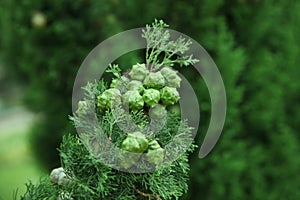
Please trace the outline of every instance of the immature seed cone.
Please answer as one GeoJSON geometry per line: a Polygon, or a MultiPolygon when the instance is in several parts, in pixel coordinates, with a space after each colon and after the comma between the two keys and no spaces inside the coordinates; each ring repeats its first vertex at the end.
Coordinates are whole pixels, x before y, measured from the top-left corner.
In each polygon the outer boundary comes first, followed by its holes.
{"type": "Polygon", "coordinates": [[[150,118],[155,120],[159,120],[165,118],[166,116],[167,110],[166,112],[165,106],[158,104],[154,106],[150,109],[149,114],[150,118]]]}
{"type": "Polygon", "coordinates": [[[160,72],[150,72],[148,76],[146,77],[144,81],[144,85],[148,88],[160,89],[161,88],[165,85],[165,81],[164,78],[160,72]]]}
{"type": "Polygon", "coordinates": [[[152,106],[158,103],[160,99],[160,92],[158,90],[154,89],[147,89],[144,91],[143,98],[144,102],[149,106],[152,106]]]}
{"type": "Polygon", "coordinates": [[[180,86],[181,79],[177,74],[177,72],[169,67],[165,67],[160,70],[162,71],[160,71],[164,78],[165,78],[166,86],[177,88],[181,87],[180,86]]]}
{"type": "Polygon", "coordinates": [[[146,153],[146,158],[148,162],[152,163],[157,165],[163,162],[164,158],[164,149],[162,148],[158,148],[160,149],[153,150],[149,150],[147,154],[146,153]]]}
{"type": "Polygon", "coordinates": [[[98,105],[100,108],[105,109],[112,108],[113,106],[120,105],[121,103],[121,94],[119,90],[115,88],[111,88],[106,90],[102,93],[102,94],[97,97],[98,101],[98,105]]]}
{"type": "Polygon", "coordinates": [[[164,158],[164,149],[160,147],[160,146],[156,140],[154,140],[149,143],[149,149],[146,155],[146,158],[148,162],[152,163],[157,165],[163,162],[164,158]]]}
{"type": "Polygon", "coordinates": [[[68,177],[67,176],[63,168],[61,167],[54,169],[51,171],[50,177],[50,181],[55,184],[61,185],[70,183],[70,178],[68,177]]]}
{"type": "Polygon", "coordinates": [[[129,108],[133,110],[133,111],[137,111],[143,108],[144,104],[143,98],[136,89],[135,91],[128,91],[124,94],[122,98],[123,100],[123,104],[124,106],[128,106],[129,104],[129,108]]]}
{"type": "Polygon", "coordinates": [[[135,64],[137,65],[133,65],[131,70],[129,74],[131,78],[131,79],[136,80],[143,81],[145,78],[149,73],[148,69],[146,68],[145,64],[135,64]]]}
{"type": "Polygon", "coordinates": [[[56,168],[51,171],[50,176],[50,181],[53,183],[57,184],[58,182],[59,177],[61,173],[64,173],[64,169],[61,167],[57,168],[56,168]]]}
{"type": "Polygon", "coordinates": [[[141,95],[144,91],[143,83],[141,81],[134,80],[130,81],[127,85],[127,89],[133,91],[138,91],[141,95]]]}
{"type": "Polygon", "coordinates": [[[137,153],[141,153],[147,150],[148,146],[148,142],[149,143],[145,136],[145,135],[140,132],[132,132],[134,133],[129,133],[125,140],[122,143],[122,149],[127,151],[137,153]]]}
{"type": "Polygon", "coordinates": [[[134,165],[138,160],[142,153],[148,149],[149,142],[148,141],[145,136],[145,135],[140,132],[132,132],[134,133],[129,133],[125,140],[122,143],[122,144],[121,148],[124,150],[129,151],[124,153],[126,154],[124,156],[127,158],[122,158],[120,161],[120,166],[127,169],[134,165]],[[133,153],[137,153],[135,154],[131,154],[133,153]],[[133,152],[131,153],[129,153],[129,152],[133,152]]]}
{"type": "Polygon", "coordinates": [[[161,99],[163,104],[166,105],[172,105],[176,103],[177,103],[180,98],[178,91],[177,92],[176,88],[166,86],[160,90],[161,99]]]}

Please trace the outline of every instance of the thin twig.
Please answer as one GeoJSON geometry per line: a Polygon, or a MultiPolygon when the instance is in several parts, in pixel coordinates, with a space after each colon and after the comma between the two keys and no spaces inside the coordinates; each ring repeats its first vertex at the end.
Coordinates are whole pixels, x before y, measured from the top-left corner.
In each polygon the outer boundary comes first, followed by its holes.
{"type": "Polygon", "coordinates": [[[162,200],[160,196],[161,195],[153,194],[149,194],[142,192],[139,190],[135,188],[134,189],[132,189],[141,195],[147,197],[153,197],[157,199],[158,200],[162,200]]]}

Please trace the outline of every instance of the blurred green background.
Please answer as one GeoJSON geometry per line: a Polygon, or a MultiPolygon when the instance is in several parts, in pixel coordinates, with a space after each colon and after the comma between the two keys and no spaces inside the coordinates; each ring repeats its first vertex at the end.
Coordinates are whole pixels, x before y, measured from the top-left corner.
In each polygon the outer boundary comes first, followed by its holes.
{"type": "MultiPolygon", "coordinates": [[[[197,152],[191,156],[191,177],[189,193],[183,199],[231,200],[276,199],[300,199],[300,122],[300,70],[299,66],[300,56],[300,0],[189,0],[185,1],[175,0],[154,0],[150,1],[136,0],[21,0],[0,0],[0,190],[0,199],[11,199],[15,189],[19,188],[19,193],[25,192],[25,182],[30,179],[34,181],[54,167],[59,166],[58,146],[64,133],[76,133],[68,120],[71,110],[71,92],[76,73],[85,56],[98,44],[105,39],[123,30],[139,27],[152,22],[155,18],[162,19],[169,24],[171,28],[186,34],[199,42],[210,54],[216,63],[222,75],[226,89],[228,101],[228,108],[226,122],[221,138],[209,156],[201,160],[197,156],[197,152]]],[[[198,146],[202,141],[210,118],[210,102],[208,92],[202,79],[190,68],[181,71],[192,84],[198,96],[201,113],[201,125],[197,139],[198,146]]],[[[137,53],[120,60],[121,66],[131,66],[135,60],[141,59],[137,53]]]]}

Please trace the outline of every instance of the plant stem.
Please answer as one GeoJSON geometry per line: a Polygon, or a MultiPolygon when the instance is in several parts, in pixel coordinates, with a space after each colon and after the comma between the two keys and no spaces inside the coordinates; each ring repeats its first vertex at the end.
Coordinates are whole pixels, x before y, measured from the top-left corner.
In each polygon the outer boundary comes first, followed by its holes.
{"type": "Polygon", "coordinates": [[[142,192],[139,190],[135,188],[134,189],[132,189],[141,195],[147,197],[153,197],[157,199],[158,200],[162,200],[160,196],[161,195],[153,194],[149,194],[142,192]]]}

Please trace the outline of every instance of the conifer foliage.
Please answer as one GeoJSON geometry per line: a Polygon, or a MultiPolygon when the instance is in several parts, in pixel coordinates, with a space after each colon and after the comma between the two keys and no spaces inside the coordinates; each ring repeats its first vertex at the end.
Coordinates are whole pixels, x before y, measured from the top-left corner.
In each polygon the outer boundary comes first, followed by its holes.
{"type": "MultiPolygon", "coordinates": [[[[90,50],[101,41],[121,31],[143,26],[156,18],[161,18],[171,24],[174,29],[190,36],[202,45],[209,52],[219,69],[226,89],[227,105],[226,123],[220,139],[212,152],[200,161],[196,152],[191,158],[191,178],[189,192],[183,199],[231,200],[250,199],[299,199],[300,180],[299,175],[300,161],[299,157],[300,101],[299,67],[300,1],[288,0],[269,1],[265,0],[192,0],[188,1],[176,0],[153,0],[149,1],[131,0],[122,1],[118,0],[33,0],[29,1],[1,0],[0,5],[1,57],[5,58],[6,72],[23,81],[27,91],[26,100],[28,107],[44,115],[42,121],[32,134],[32,144],[38,159],[51,169],[57,166],[58,158],[56,149],[64,133],[75,133],[66,117],[71,111],[71,93],[75,75],[81,62],[90,50]]],[[[196,144],[200,145],[210,118],[210,98],[205,84],[196,71],[191,68],[176,68],[188,78],[196,93],[201,111],[201,123],[196,144]]],[[[145,88],[145,84],[140,83],[144,75],[129,83],[127,88],[138,88],[138,92],[143,98],[144,104],[156,104],[158,92],[151,92],[153,88],[145,88]]],[[[28,184],[30,192],[38,198],[47,189],[49,196],[58,195],[56,188],[50,181],[43,182],[39,185],[28,184]]],[[[136,56],[130,58],[130,62],[117,62],[122,67],[131,67],[139,61],[136,56]]],[[[61,148],[61,155],[73,146],[64,139],[64,148],[61,148]]],[[[141,97],[135,98],[128,98],[128,102],[138,102],[137,108],[141,107],[141,97]]],[[[104,84],[106,89],[113,88],[117,81],[113,80],[112,85],[104,84]]],[[[160,74],[169,73],[168,77],[173,77],[166,68],[160,74]]],[[[161,137],[157,143],[163,148],[163,141],[161,137]]],[[[73,159],[79,157],[79,148],[74,155],[73,159]]],[[[73,138],[74,146],[78,138],[74,136],[66,136],[73,138]]],[[[176,88],[177,81],[168,83],[176,88]]],[[[142,193],[152,192],[140,189],[142,193]]],[[[170,186],[168,181],[162,186],[170,186]]],[[[67,174],[73,170],[65,169],[67,174]]]]}
{"type": "Polygon", "coordinates": [[[121,199],[125,200],[134,199],[177,199],[187,192],[189,176],[188,154],[194,150],[192,131],[193,127],[189,127],[186,119],[181,119],[180,112],[171,110],[172,106],[177,105],[181,95],[177,90],[180,86],[181,79],[171,66],[182,65],[188,66],[199,61],[191,55],[184,57],[175,55],[179,52],[185,53],[189,48],[192,42],[180,37],[175,41],[171,40],[169,31],[163,28],[168,26],[161,20],[156,20],[151,26],[147,26],[142,35],[147,40],[146,63],[133,65],[129,72],[123,74],[117,64],[110,65],[106,72],[110,72],[115,76],[110,85],[102,80],[94,83],[89,83],[84,87],[85,93],[84,99],[78,102],[78,108],[71,118],[78,131],[79,136],[69,135],[65,136],[60,148],[60,152],[62,168],[54,169],[49,178],[42,179],[38,185],[28,184],[26,193],[21,199],[121,199]],[[101,127],[102,133],[90,123],[92,114],[96,114],[98,120],[97,124],[101,127]],[[113,153],[114,147],[118,147],[122,152],[121,157],[113,153]],[[112,163],[105,164],[102,155],[110,155],[106,158],[112,163]],[[168,145],[171,141],[175,141],[173,146],[168,145]]]}

